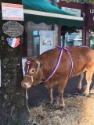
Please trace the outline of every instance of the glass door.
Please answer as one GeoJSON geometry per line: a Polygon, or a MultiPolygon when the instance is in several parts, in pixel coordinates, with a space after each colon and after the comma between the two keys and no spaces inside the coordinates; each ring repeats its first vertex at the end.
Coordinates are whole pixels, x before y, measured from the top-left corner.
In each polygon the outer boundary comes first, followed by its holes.
{"type": "Polygon", "coordinates": [[[94,48],[94,29],[90,29],[90,38],[89,36],[90,42],[90,46],[93,50],[94,48]]]}
{"type": "Polygon", "coordinates": [[[40,36],[33,36],[33,50],[32,55],[33,57],[37,57],[39,54],[40,42],[40,36]]]}

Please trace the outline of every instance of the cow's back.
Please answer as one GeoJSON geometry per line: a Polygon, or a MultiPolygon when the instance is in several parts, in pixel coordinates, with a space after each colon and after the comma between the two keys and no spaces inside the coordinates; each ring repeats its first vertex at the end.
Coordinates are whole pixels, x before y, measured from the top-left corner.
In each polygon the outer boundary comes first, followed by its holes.
{"type": "MultiPolygon", "coordinates": [[[[65,75],[65,76],[69,76],[68,75],[71,69],[71,63],[70,58],[72,59],[73,63],[73,68],[71,76],[79,75],[80,73],[85,71],[88,70],[89,66],[90,68],[92,64],[92,67],[94,67],[93,64],[94,66],[94,50],[93,50],[88,47],[68,47],[68,50],[70,54],[70,57],[65,49],[64,51],[63,49],[63,53],[61,61],[57,71],[57,74],[61,74],[61,73],[65,75]]],[[[46,52],[45,52],[38,57],[39,61],[40,59],[45,68],[48,73],[50,73],[54,68],[58,59],[60,51],[59,47],[58,49],[55,49],[49,50],[46,52]]]]}
{"type": "Polygon", "coordinates": [[[94,71],[94,67],[93,69],[94,65],[94,57],[93,59],[94,55],[94,50],[93,50],[88,47],[73,47],[75,48],[70,48],[69,51],[70,51],[73,62],[73,71],[72,75],[76,76],[75,75],[77,74],[78,75],[82,72],[86,71],[90,69],[90,70],[94,71]]]}

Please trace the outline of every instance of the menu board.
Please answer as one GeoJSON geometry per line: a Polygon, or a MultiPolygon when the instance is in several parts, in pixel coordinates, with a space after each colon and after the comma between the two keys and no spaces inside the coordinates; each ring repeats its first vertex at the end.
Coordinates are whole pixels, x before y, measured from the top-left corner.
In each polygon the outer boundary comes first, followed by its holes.
{"type": "Polygon", "coordinates": [[[17,4],[3,3],[1,3],[2,11],[2,20],[11,20],[24,21],[24,16],[23,9],[23,5],[17,4]]]}

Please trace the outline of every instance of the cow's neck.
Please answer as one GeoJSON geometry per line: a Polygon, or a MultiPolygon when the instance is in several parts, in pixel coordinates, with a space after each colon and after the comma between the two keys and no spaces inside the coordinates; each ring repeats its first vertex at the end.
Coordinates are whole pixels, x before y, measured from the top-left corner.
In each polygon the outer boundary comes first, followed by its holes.
{"type": "Polygon", "coordinates": [[[49,76],[50,72],[46,72],[48,71],[45,69],[42,70],[42,75],[41,79],[43,82],[47,82],[46,81],[49,76]]]}

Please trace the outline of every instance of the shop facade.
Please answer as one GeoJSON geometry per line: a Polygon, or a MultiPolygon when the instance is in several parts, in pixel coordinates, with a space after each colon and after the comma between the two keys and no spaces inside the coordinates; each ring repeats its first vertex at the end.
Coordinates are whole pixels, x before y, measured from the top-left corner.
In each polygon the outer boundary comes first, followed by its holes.
{"type": "MultiPolygon", "coordinates": [[[[90,47],[94,49],[94,41],[93,43],[94,39],[93,41],[94,37],[93,39],[94,35],[94,5],[86,3],[80,4],[82,3],[76,3],[72,2],[68,3],[64,1],[60,1],[59,4],[59,8],[63,9],[61,8],[66,7],[66,10],[75,11],[75,9],[78,13],[79,11],[80,17],[81,15],[84,19],[82,26],[80,29],[78,34],[76,32],[75,34],[75,38],[73,38],[73,39],[68,41],[68,38],[71,37],[72,39],[72,36],[71,35],[69,36],[66,34],[68,37],[66,38],[65,39],[65,46],[69,44],[70,45],[74,46],[78,45],[76,46],[81,45],[85,45],[90,47]],[[77,36],[77,34],[78,35],[78,39],[77,36]],[[78,40],[75,40],[76,39],[78,40]]],[[[61,33],[63,29],[61,31],[61,26],[59,29],[59,35],[62,35],[62,33],[61,33]]]]}
{"type": "MultiPolygon", "coordinates": [[[[46,7],[47,3],[42,3],[44,2],[40,0],[41,4],[37,6],[37,3],[35,3],[32,1],[27,0],[33,3],[29,5],[35,4],[36,6],[36,10],[33,10],[33,6],[30,6],[31,8],[27,8],[27,6],[24,6],[24,12],[26,16],[25,20],[29,19],[28,22],[25,23],[25,31],[24,35],[23,50],[23,56],[30,57],[36,57],[42,53],[43,52],[49,49],[53,48],[57,45],[63,46],[61,42],[61,35],[59,33],[59,29],[62,25],[77,25],[76,21],[77,23],[78,21],[79,25],[82,25],[83,17],[80,17],[76,18],[76,16],[73,16],[72,18],[72,14],[68,13],[70,12],[63,11],[57,7],[49,5],[47,6],[46,7]],[[49,14],[47,15],[41,15],[44,13],[46,14],[47,13],[49,14]],[[44,10],[41,10],[42,7],[44,10]],[[45,5],[43,7],[42,4],[45,5]],[[43,13],[40,13],[42,11],[43,13]],[[29,18],[28,16],[29,13],[29,18]],[[29,9],[29,11],[27,10],[29,9]],[[63,20],[63,24],[62,22],[63,20]],[[38,12],[35,12],[36,11],[38,12]]],[[[29,4],[24,0],[23,0],[23,4],[25,5],[29,4]]],[[[36,0],[35,2],[37,2],[36,0]]],[[[39,1],[38,2],[39,4],[39,1]]]]}
{"type": "MultiPolygon", "coordinates": [[[[82,26],[78,26],[76,30],[78,32],[74,32],[70,33],[64,30],[66,29],[64,29],[67,25],[66,23],[66,25],[62,23],[62,25],[61,26],[53,24],[47,24],[44,22],[36,24],[37,23],[32,22],[32,20],[25,24],[25,35],[23,49],[23,56],[26,56],[35,57],[42,53],[41,52],[45,51],[50,48],[54,48],[56,45],[65,46],[79,46],[81,45],[88,46],[94,49],[94,5],[86,3],[80,3],[72,2],[68,3],[64,1],[59,1],[58,4],[58,8],[67,12],[71,14],[73,14],[78,17],[83,17],[82,26]],[[49,34],[52,32],[52,35],[49,34]],[[42,43],[44,44],[41,44],[42,43]],[[49,44],[50,43],[52,44],[49,44]],[[41,51],[42,50],[44,51],[41,51]]],[[[69,22],[68,27],[72,28],[69,24],[70,24],[70,20],[69,22]]],[[[71,24],[74,25],[74,24],[75,23],[71,24]]],[[[79,25],[78,22],[77,25],[79,25]]]]}

